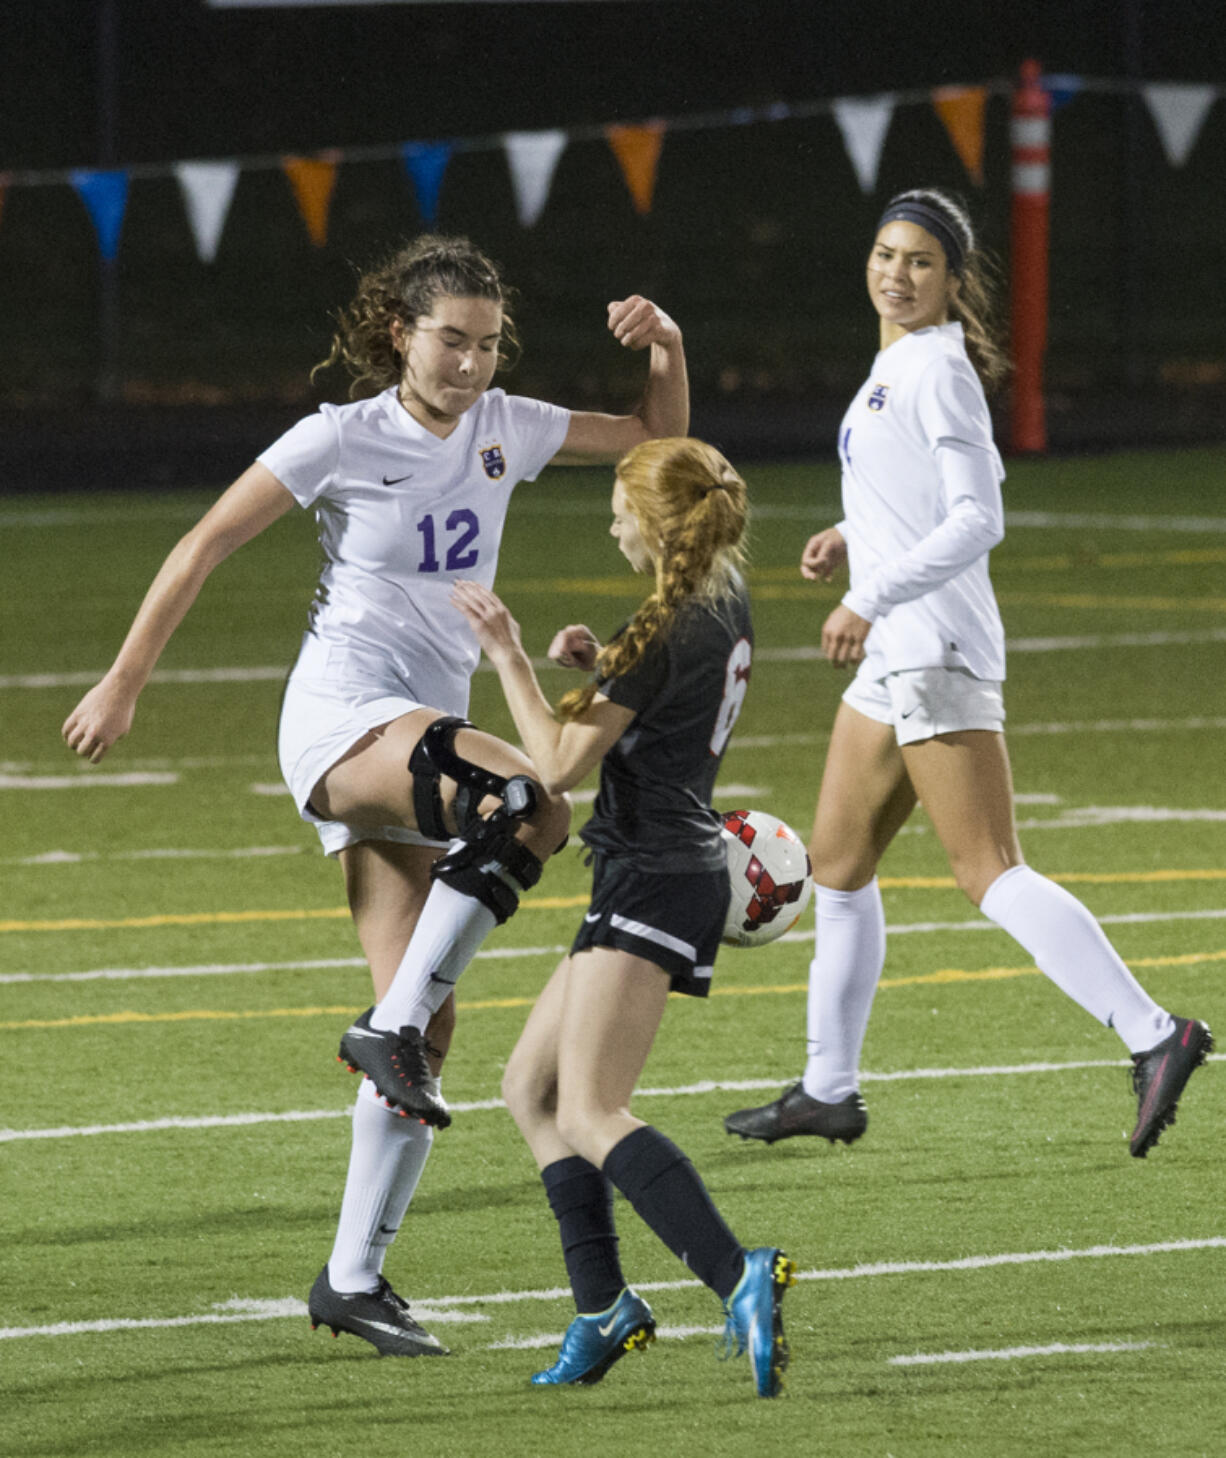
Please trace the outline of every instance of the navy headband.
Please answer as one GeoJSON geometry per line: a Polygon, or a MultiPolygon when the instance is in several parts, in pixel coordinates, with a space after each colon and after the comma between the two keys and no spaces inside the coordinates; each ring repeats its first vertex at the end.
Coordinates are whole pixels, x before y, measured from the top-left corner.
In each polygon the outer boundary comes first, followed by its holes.
{"type": "Polygon", "coordinates": [[[878,233],[890,221],[901,219],[917,224],[937,239],[945,255],[949,269],[956,274],[960,274],[966,258],[966,247],[963,241],[943,213],[936,208],[918,199],[906,199],[888,205],[878,224],[878,233]]]}

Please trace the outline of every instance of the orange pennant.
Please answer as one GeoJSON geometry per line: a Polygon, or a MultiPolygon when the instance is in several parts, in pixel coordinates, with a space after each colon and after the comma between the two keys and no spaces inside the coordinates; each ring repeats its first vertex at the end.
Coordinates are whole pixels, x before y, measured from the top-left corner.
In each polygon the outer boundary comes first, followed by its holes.
{"type": "Polygon", "coordinates": [[[327,238],[329,207],[336,180],[337,162],[332,154],[314,158],[291,156],[282,159],[282,166],[291,184],[302,216],[313,244],[317,247],[323,247],[327,238]]]}
{"type": "Polygon", "coordinates": [[[976,184],[982,186],[984,180],[983,167],[985,111],[987,87],[940,88],[933,92],[933,103],[966,170],[976,184]]]}
{"type": "Polygon", "coordinates": [[[662,121],[639,126],[613,125],[606,127],[606,137],[619,163],[637,212],[644,215],[650,212],[658,164],[665,128],[662,121]]]}

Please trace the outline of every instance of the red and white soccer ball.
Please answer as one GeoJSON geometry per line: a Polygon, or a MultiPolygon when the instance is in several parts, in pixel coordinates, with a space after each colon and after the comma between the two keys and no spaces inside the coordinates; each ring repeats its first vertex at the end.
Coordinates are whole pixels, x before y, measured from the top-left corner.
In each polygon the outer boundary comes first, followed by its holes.
{"type": "Polygon", "coordinates": [[[725,944],[746,947],[759,946],[779,938],[797,923],[812,895],[811,867],[805,845],[787,823],[761,810],[734,810],[723,817],[723,838],[730,878],[732,895],[722,940],[725,944]]]}

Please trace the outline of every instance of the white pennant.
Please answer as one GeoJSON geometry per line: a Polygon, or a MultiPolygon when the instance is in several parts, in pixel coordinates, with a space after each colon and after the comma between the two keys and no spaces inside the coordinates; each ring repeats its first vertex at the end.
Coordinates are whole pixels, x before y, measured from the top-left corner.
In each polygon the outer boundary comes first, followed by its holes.
{"type": "Polygon", "coordinates": [[[1217,88],[1211,85],[1154,83],[1143,86],[1142,91],[1153,117],[1169,162],[1176,167],[1182,166],[1187,159],[1198,137],[1206,115],[1217,95],[1217,88]]]}
{"type": "Polygon", "coordinates": [[[515,193],[517,212],[521,226],[530,227],[539,219],[548,197],[555,169],[567,142],[567,133],[561,130],[506,133],[503,138],[508,158],[515,193]]]}
{"type": "Polygon", "coordinates": [[[870,97],[837,99],[833,103],[833,112],[862,191],[869,194],[875,187],[881,154],[895,104],[895,97],[890,93],[870,97]]]}
{"type": "Polygon", "coordinates": [[[183,193],[199,256],[203,262],[213,262],[228,213],[240,170],[237,162],[223,161],[219,162],[187,162],[175,164],[174,171],[183,193]]]}

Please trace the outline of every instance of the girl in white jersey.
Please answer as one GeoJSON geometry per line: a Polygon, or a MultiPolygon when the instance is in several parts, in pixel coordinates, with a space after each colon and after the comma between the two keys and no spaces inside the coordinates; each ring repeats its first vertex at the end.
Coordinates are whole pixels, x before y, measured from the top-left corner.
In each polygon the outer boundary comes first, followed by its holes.
{"type": "Polygon", "coordinates": [[[608,462],[647,438],[682,435],[688,426],[688,386],[680,330],[666,314],[638,295],[609,305],[608,326],[624,347],[651,352],[647,386],[637,413],[620,416],[575,412],[489,388],[506,339],[515,339],[500,271],[466,240],[424,236],[361,278],[353,304],[342,314],[327,365],[341,360],[372,398],[322,410],[292,428],[245,471],[171,553],[155,579],[110,670],[67,718],[62,734],[73,751],[95,763],[131,728],[137,699],[167,642],[215,566],[296,505],[315,509],[325,561],[303,644],[283,701],[278,741],[282,770],[300,811],[341,866],[357,933],[373,974],[376,1003],[342,1038],[342,1059],[366,1073],[355,1107],[351,1159],[334,1248],[310,1295],[311,1323],[354,1332],[387,1354],[443,1353],[382,1275],[383,1260],[419,1180],[436,1127],[451,1122],[437,1082],[454,1023],[453,983],[492,927],[507,918],[568,834],[570,802],[533,781],[532,765],[519,751],[463,719],[478,651],[472,629],[448,598],[457,577],[492,584],[507,502],[513,486],[559,458],[608,462]]]}
{"type": "Polygon", "coordinates": [[[772,1103],[728,1116],[728,1132],[769,1142],[802,1134],[853,1142],[868,1125],[858,1086],[859,1053],[885,955],[885,923],[875,872],[881,857],[918,802],[925,806],[960,887],[984,914],[1015,938],[1056,985],[1121,1037],[1133,1058],[1138,1111],[1130,1153],[1143,1158],[1173,1118],[1182,1088],[1213,1046],[1209,1029],[1199,1021],[1171,1016],[1146,995],[1081,902],[1024,864],[1014,822],[1012,781],[1003,732],[1004,634],[988,574],[988,552],[1003,538],[1002,469],[981,380],[995,385],[1007,371],[1004,357],[985,322],[990,304],[985,265],[962,207],[936,190],[916,190],[894,197],[881,218],[867,266],[868,291],[880,322],[880,353],[839,429],[845,520],[809,539],[801,556],[802,576],[826,581],[847,561],[851,587],[822,627],[822,650],[837,669],[860,665],[836,716],[816,811],[810,851],[817,894],[816,952],[810,968],[807,1061],[803,1078],[772,1103]]]}

